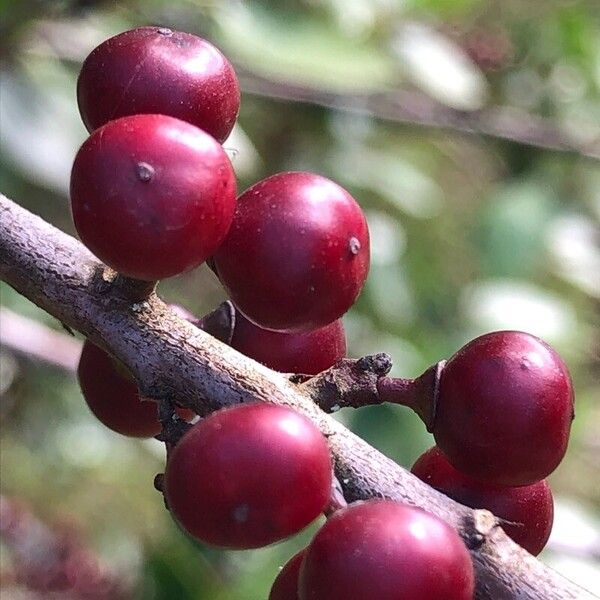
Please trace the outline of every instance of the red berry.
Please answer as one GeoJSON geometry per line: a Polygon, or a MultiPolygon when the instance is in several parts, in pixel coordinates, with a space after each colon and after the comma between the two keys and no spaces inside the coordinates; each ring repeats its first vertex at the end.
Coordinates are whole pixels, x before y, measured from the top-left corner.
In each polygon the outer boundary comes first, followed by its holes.
{"type": "Polygon", "coordinates": [[[221,146],[211,137],[199,129],[182,121],[164,115],[137,115],[112,121],[94,132],[82,146],[76,156],[71,175],[71,199],[74,222],[82,241],[107,265],[129,277],[146,280],[155,280],[175,275],[197,266],[213,253],[224,238],[231,223],[235,206],[235,177],[229,161],[221,146]]]}
{"type": "Polygon", "coordinates": [[[515,331],[501,331],[484,335],[470,342],[449,359],[442,371],[433,433],[437,444],[448,459],[458,470],[476,479],[506,486],[528,485],[544,478],[558,466],[566,451],[573,414],[573,388],[567,368],[556,352],[541,340],[529,334],[515,331]]]}
{"type": "Polygon", "coordinates": [[[237,405],[214,413],[190,429],[176,446],[168,460],[165,476],[165,489],[167,501],[173,516],[188,533],[199,540],[212,545],[240,549],[261,547],[295,534],[316,518],[329,502],[332,477],[332,468],[327,442],[318,429],[305,417],[288,408],[264,403],[237,405]]]}
{"type": "Polygon", "coordinates": [[[320,530],[308,547],[300,572],[299,600],[472,600],[474,591],[474,574],[470,555],[458,534],[448,525],[436,517],[419,509],[387,500],[376,500],[352,505],[335,513],[320,530]]]}
{"type": "Polygon", "coordinates": [[[473,508],[487,509],[503,520],[502,527],[511,538],[533,555],[539,554],[545,545],[551,532],[553,521],[553,499],[549,485],[543,480],[527,486],[513,487],[504,487],[478,482],[455,469],[437,447],[433,447],[425,453],[416,461],[411,470],[421,480],[457,501],[473,508]]]}
{"type": "Polygon", "coordinates": [[[328,325],[312,331],[296,333],[285,333],[266,330],[254,324],[237,311],[234,331],[231,344],[237,350],[272,369],[282,372],[314,375],[327,369],[346,355],[346,340],[342,321],[339,319],[328,325]]]}
{"type": "Polygon", "coordinates": [[[301,172],[289,172],[275,175],[256,184],[241,195],[229,234],[215,255],[215,264],[220,278],[235,305],[253,322],[264,328],[289,332],[316,329],[333,322],[346,312],[358,297],[369,268],[369,236],[366,220],[359,205],[342,187],[319,175],[301,172]]]}
{"type": "Polygon", "coordinates": [[[105,41],[88,56],[82,67],[77,84],[77,97],[81,116],[89,132],[116,118],[137,114],[164,114],[186,121],[202,129],[223,143],[234,126],[240,103],[239,85],[232,65],[212,44],[196,36],[159,27],[143,27],[122,33],[105,41]]]}
{"type": "Polygon", "coordinates": [[[276,578],[271,589],[268,600],[299,600],[298,590],[299,574],[306,549],[299,552],[290,559],[284,566],[276,578]]]}
{"type": "MultiPolygon", "coordinates": [[[[152,437],[160,433],[161,427],[158,417],[158,408],[155,402],[142,400],[135,383],[128,375],[124,367],[120,368],[116,362],[105,352],[87,340],[84,344],[78,368],[78,376],[83,395],[91,411],[105,426],[118,433],[133,437],[152,437]]],[[[193,411],[182,409],[176,410],[182,419],[191,420],[194,416],[193,411]]]]}

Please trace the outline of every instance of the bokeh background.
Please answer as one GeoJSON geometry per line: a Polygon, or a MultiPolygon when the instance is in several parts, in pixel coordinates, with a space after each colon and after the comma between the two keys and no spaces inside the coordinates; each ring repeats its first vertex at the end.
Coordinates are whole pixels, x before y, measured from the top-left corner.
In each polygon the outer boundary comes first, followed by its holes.
{"type": "MultiPolygon", "coordinates": [[[[352,357],[383,350],[394,357],[396,375],[415,376],[480,333],[501,328],[522,329],[538,335],[556,347],[571,368],[577,393],[577,415],[567,458],[551,478],[557,505],[555,531],[541,559],[600,594],[600,159],[600,100],[600,7],[597,0],[452,0],[330,0],[280,1],[124,0],[119,2],[4,0],[0,2],[2,192],[72,234],[67,192],[71,161],[86,134],[76,109],[75,82],[82,59],[102,40],[137,25],[158,24],[199,34],[219,46],[238,68],[244,92],[238,126],[227,143],[241,188],[280,170],[314,170],[349,188],[368,214],[373,244],[372,269],[363,294],[345,319],[352,357]],[[541,146],[564,147],[559,151],[509,141],[534,137],[541,146]]],[[[0,593],[5,600],[48,598],[142,598],[146,600],[264,600],[280,565],[310,538],[310,530],[284,543],[253,552],[220,552],[193,543],[175,527],[151,481],[164,467],[164,449],[157,441],[130,441],[101,427],[86,409],[73,374],[79,341],[69,336],[55,320],[2,284],[1,424],[0,593]]],[[[401,408],[383,406],[343,412],[338,417],[378,448],[407,467],[433,442],[415,415],[401,408]]],[[[201,315],[225,298],[211,271],[204,268],[159,284],[159,294],[201,315]]]]}

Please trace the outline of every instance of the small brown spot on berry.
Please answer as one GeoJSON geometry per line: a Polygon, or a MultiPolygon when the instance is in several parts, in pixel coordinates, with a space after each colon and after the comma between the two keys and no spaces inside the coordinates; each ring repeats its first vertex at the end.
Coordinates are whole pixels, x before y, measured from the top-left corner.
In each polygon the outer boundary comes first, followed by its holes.
{"type": "Polygon", "coordinates": [[[350,252],[354,255],[358,254],[361,248],[361,245],[359,240],[355,237],[351,237],[348,244],[350,252]]]}
{"type": "Polygon", "coordinates": [[[154,177],[155,171],[153,167],[149,164],[145,162],[140,162],[136,164],[136,174],[140,181],[144,182],[148,182],[154,177]]]}
{"type": "Polygon", "coordinates": [[[234,521],[238,523],[244,523],[248,520],[250,509],[249,505],[245,504],[237,506],[234,510],[232,514],[234,521]]]}

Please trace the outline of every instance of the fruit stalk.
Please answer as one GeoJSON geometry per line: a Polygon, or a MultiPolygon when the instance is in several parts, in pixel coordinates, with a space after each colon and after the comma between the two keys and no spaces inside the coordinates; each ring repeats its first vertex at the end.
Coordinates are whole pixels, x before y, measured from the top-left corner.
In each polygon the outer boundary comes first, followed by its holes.
{"type": "Polygon", "coordinates": [[[110,293],[120,297],[133,303],[138,303],[146,300],[149,296],[155,292],[157,281],[146,281],[130,278],[113,271],[107,268],[104,276],[111,281],[107,281],[107,292],[110,288],[110,293]]]}
{"type": "Polygon", "coordinates": [[[432,366],[416,379],[407,379],[383,377],[378,381],[377,388],[382,402],[389,402],[409,407],[421,418],[429,433],[433,430],[439,393],[440,377],[446,361],[442,360],[432,366]]]}

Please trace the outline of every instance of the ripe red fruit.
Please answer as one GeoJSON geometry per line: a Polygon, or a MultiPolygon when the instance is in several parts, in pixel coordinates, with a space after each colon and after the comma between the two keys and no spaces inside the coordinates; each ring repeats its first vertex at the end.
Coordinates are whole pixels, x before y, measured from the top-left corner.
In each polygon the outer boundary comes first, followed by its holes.
{"type": "Polygon", "coordinates": [[[91,131],[117,118],[137,114],[164,114],[186,121],[204,130],[220,142],[225,140],[233,128],[240,105],[240,94],[238,82],[232,66],[216,47],[197,36],[160,27],[143,27],[119,34],[107,40],[92,51],[83,64],[77,83],[77,98],[81,115],[87,129],[91,131]]]}
{"type": "Polygon", "coordinates": [[[176,446],[168,460],[165,475],[165,490],[167,502],[174,517],[187,532],[201,541],[216,546],[240,549],[262,547],[294,534],[309,524],[323,511],[331,495],[332,467],[327,442],[318,429],[305,417],[288,408],[264,403],[255,403],[236,406],[213,413],[190,429],[176,446]]]}
{"type": "Polygon", "coordinates": [[[298,589],[300,568],[306,551],[305,549],[299,552],[290,559],[284,566],[276,578],[271,589],[268,600],[299,600],[298,589]]]}
{"type": "Polygon", "coordinates": [[[474,591],[474,574],[470,555],[458,534],[448,525],[436,517],[419,509],[387,500],[376,500],[352,505],[335,513],[316,535],[307,549],[300,571],[299,600],[472,600],[474,591]]]}
{"type": "Polygon", "coordinates": [[[237,350],[272,369],[282,372],[314,375],[327,369],[346,355],[346,340],[342,321],[339,319],[328,325],[312,331],[296,333],[285,333],[266,330],[254,324],[237,311],[231,346],[237,350]]]}
{"type": "Polygon", "coordinates": [[[553,500],[551,491],[547,482],[543,480],[527,486],[513,487],[497,486],[476,481],[455,469],[437,447],[433,447],[422,455],[411,468],[412,473],[431,486],[457,501],[473,508],[487,509],[506,522],[502,526],[507,535],[533,555],[538,555],[544,547],[551,532],[553,521],[553,500]]]}
{"type": "MultiPolygon", "coordinates": [[[[86,340],[84,344],[78,368],[78,377],[84,398],[93,414],[107,427],[116,432],[130,437],[152,437],[160,433],[161,427],[158,417],[158,406],[154,401],[142,401],[135,383],[127,374],[126,370],[117,366],[118,364],[103,350],[86,340]]],[[[177,409],[179,416],[190,421],[195,415],[191,410],[177,409]]]]}
{"type": "Polygon", "coordinates": [[[213,253],[224,238],[230,226],[235,206],[235,178],[230,162],[222,148],[214,139],[199,129],[185,122],[164,115],[137,115],[112,121],[94,132],[82,146],[76,156],[71,175],[71,200],[74,222],[79,235],[88,248],[109,266],[129,277],[145,280],[153,280],[173,276],[197,266],[213,253]]]}
{"type": "Polygon", "coordinates": [[[528,485],[544,478],[558,466],[566,451],[573,414],[573,388],[567,368],[556,352],[541,340],[527,333],[512,331],[501,331],[484,335],[470,342],[449,359],[442,371],[433,433],[438,446],[455,468],[476,479],[506,486],[528,485]]]}
{"type": "Polygon", "coordinates": [[[219,277],[235,305],[254,323],[264,328],[289,332],[306,331],[327,325],[342,316],[358,297],[369,268],[369,236],[366,220],[359,205],[342,187],[319,175],[302,172],[288,172],[274,175],[256,184],[241,195],[229,234],[214,256],[219,277]]]}

